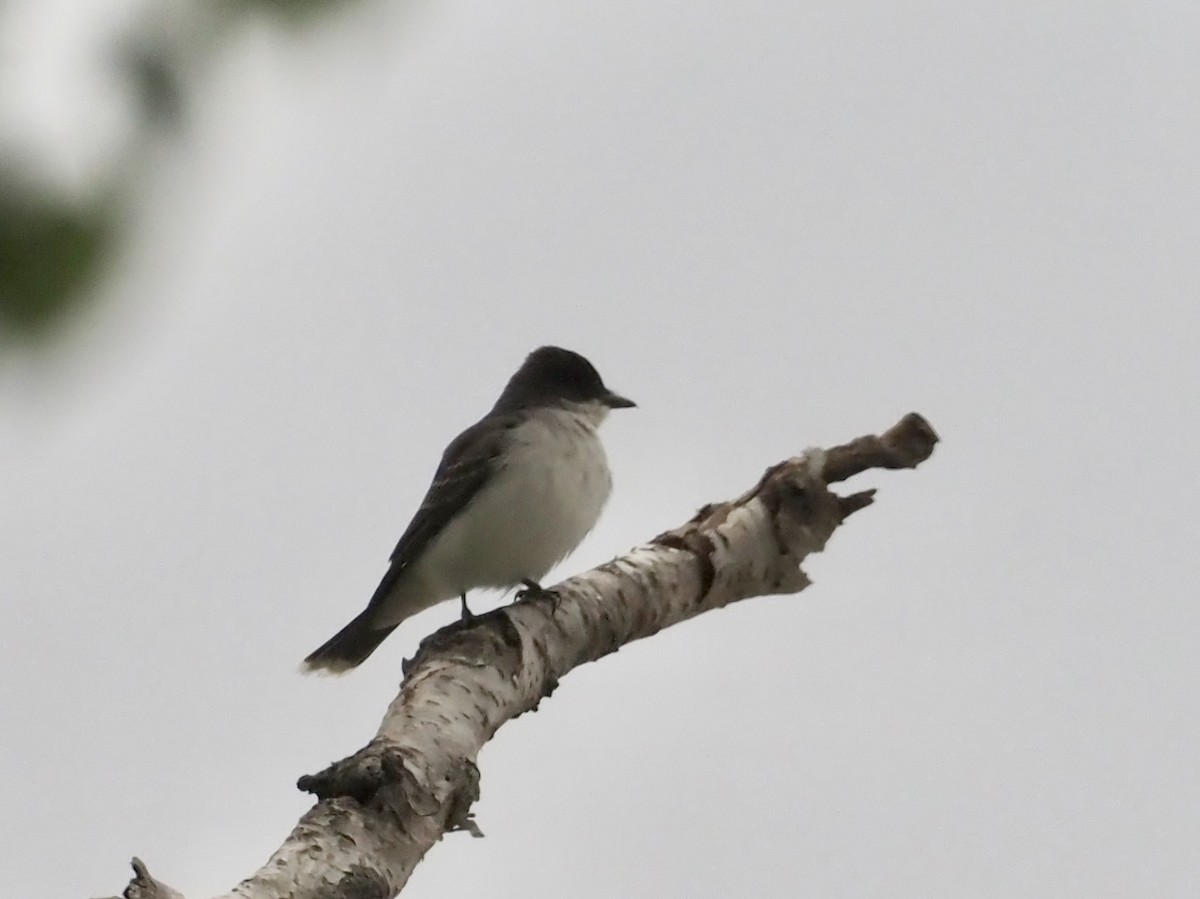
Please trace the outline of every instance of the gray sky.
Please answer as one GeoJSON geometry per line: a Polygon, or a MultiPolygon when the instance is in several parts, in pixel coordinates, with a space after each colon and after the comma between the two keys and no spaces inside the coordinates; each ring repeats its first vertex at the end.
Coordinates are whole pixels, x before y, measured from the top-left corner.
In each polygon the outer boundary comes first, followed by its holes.
{"type": "MultiPolygon", "coordinates": [[[[1200,894],[1200,611],[1196,602],[1198,322],[1199,7],[1189,3],[566,3],[544,2],[359,5],[308,33],[254,26],[209,65],[187,135],[146,178],[145,214],[99,305],[51,358],[9,358],[0,369],[0,764],[9,776],[0,841],[3,896],[54,899],[119,892],[133,853],[191,898],[223,891],[261,864],[310,802],[292,784],[369,739],[420,636],[457,614],[448,604],[406,624],[364,668],[340,680],[301,678],[295,665],[366,602],[448,439],[483,412],[524,353],[544,341],[580,349],[641,408],[604,426],[617,487],[603,522],[560,574],[590,567],[746,486],[781,457],[887,427],[909,409],[926,414],[945,441],[920,472],[869,474],[881,495],[808,566],[817,584],[799,597],[760,598],[682,625],[571,675],[542,710],[503,729],[482,755],[481,841],[454,835],[428,854],[405,896],[1193,897],[1200,894]]],[[[41,100],[69,110],[60,126],[26,124],[62,171],[84,170],[121,131],[118,115],[87,142],[72,108],[100,109],[63,77],[41,100]]],[[[77,44],[59,1],[30,39],[61,66],[77,44]]]]}

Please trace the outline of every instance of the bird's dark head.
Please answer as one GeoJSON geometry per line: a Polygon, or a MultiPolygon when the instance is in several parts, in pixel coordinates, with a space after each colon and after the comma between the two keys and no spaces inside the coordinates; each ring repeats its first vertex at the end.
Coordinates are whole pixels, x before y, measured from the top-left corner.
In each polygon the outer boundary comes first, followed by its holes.
{"type": "Polygon", "coordinates": [[[569,403],[592,404],[608,409],[634,407],[635,403],[609,390],[592,364],[582,355],[560,347],[544,346],[532,351],[509,381],[496,405],[497,411],[509,411],[531,407],[560,405],[569,403]]]}

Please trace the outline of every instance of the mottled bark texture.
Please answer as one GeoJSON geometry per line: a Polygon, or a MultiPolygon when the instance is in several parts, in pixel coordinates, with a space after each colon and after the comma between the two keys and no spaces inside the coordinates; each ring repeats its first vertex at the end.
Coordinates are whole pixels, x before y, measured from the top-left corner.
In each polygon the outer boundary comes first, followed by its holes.
{"type": "MultiPolygon", "coordinates": [[[[449,626],[428,637],[405,668],[405,678],[374,739],[355,754],[299,781],[299,787],[319,799],[265,866],[226,896],[231,899],[385,899],[400,892],[423,855],[449,830],[466,830],[478,835],[470,810],[479,793],[478,752],[503,723],[536,707],[571,669],[703,612],[757,595],[799,592],[810,583],[799,565],[809,553],[818,552],[846,516],[872,503],[874,490],[839,497],[826,486],[871,468],[912,468],[930,456],[938,437],[924,418],[912,413],[881,436],[864,437],[828,450],[812,450],[770,468],[753,488],[732,501],[707,505],[686,523],[593,570],[470,621],[449,626]]],[[[136,876],[125,894],[128,899],[175,899],[177,894],[153,880],[135,859],[136,876]]]]}

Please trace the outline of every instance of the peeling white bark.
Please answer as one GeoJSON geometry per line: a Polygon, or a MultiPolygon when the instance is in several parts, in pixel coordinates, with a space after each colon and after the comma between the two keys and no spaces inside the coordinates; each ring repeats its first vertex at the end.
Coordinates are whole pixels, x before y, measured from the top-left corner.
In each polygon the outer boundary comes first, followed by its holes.
{"type": "MultiPolygon", "coordinates": [[[[704,506],[689,522],[600,567],[465,624],[456,623],[428,637],[407,667],[400,693],[388,708],[377,734],[365,748],[319,773],[301,778],[299,786],[320,798],[263,868],[221,899],[387,899],[399,893],[422,857],[447,830],[463,829],[478,833],[469,812],[479,793],[478,752],[504,722],[536,707],[569,670],[696,615],[752,596],[798,592],[810,584],[799,565],[809,553],[818,552],[845,517],[872,502],[873,490],[840,498],[826,486],[869,468],[913,468],[931,454],[938,437],[922,417],[911,414],[881,437],[865,437],[831,450],[814,450],[770,468],[755,487],[734,501],[704,506]]],[[[126,899],[182,899],[178,893],[152,879],[142,863],[134,859],[135,877],[125,892],[126,899]]]]}

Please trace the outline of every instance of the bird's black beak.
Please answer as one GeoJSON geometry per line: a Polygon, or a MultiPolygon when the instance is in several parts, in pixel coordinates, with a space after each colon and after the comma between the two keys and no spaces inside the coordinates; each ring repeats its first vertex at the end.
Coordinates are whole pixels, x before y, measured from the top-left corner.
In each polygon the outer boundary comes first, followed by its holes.
{"type": "Polygon", "coordinates": [[[602,398],[602,402],[609,407],[614,409],[621,408],[634,408],[637,404],[633,401],[610,391],[607,395],[602,398]]]}

